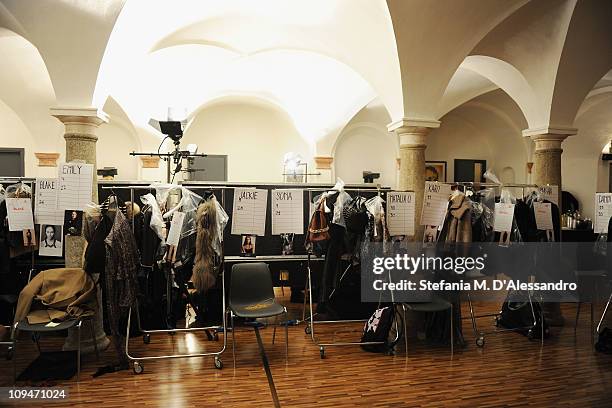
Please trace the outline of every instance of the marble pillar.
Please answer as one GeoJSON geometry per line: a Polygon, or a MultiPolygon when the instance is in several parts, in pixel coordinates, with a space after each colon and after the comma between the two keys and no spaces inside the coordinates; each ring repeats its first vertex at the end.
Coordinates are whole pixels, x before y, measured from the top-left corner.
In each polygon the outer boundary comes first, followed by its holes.
{"type": "MultiPolygon", "coordinates": [[[[98,203],[96,164],[96,143],[98,139],[96,135],[97,129],[101,124],[108,121],[107,115],[94,108],[74,109],[52,108],[50,113],[65,125],[64,137],[66,142],[66,162],[79,162],[93,164],[94,168],[93,176],[92,201],[98,203]]],[[[86,242],[83,237],[67,236],[65,240],[65,259],[66,267],[75,267],[79,268],[83,266],[83,258],[86,242]]],[[[98,286],[98,303],[100,307],[96,317],[95,328],[96,343],[101,350],[107,348],[109,341],[103,330],[101,306],[102,302],[101,293],[98,286]]],[[[93,352],[94,349],[88,324],[84,324],[81,335],[83,339],[81,349],[83,353],[93,352]]],[[[73,329],[69,334],[64,345],[64,350],[74,350],[77,346],[76,333],[73,329]]]]}
{"type": "MultiPolygon", "coordinates": [[[[561,172],[562,142],[569,136],[577,134],[577,130],[568,128],[558,129],[547,128],[545,129],[528,129],[523,131],[523,135],[529,137],[534,141],[535,147],[533,157],[533,182],[538,185],[556,185],[559,189],[559,209],[561,212],[561,201],[562,181],[561,172]]],[[[544,303],[543,308],[544,312],[550,324],[554,326],[563,326],[564,320],[559,303],[544,303]]]]}
{"type": "Polygon", "coordinates": [[[415,241],[422,239],[423,231],[423,227],[419,225],[420,216],[422,208],[424,191],[425,177],[425,150],[427,145],[426,138],[431,129],[439,127],[440,122],[436,121],[410,120],[405,119],[400,121],[392,123],[388,126],[388,130],[394,132],[398,135],[400,148],[398,190],[406,190],[415,192],[416,200],[415,225],[415,241]]]}

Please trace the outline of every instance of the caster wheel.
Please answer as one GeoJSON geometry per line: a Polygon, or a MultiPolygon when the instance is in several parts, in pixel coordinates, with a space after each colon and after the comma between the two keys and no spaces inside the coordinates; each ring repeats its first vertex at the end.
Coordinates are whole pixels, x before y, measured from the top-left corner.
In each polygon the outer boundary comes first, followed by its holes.
{"type": "Polygon", "coordinates": [[[12,360],[13,356],[13,348],[11,347],[9,347],[6,354],[6,360],[12,360]]]}
{"type": "Polygon", "coordinates": [[[215,332],[214,337],[213,335],[213,340],[215,341],[219,341],[219,337],[218,333],[215,332]]]}
{"type": "Polygon", "coordinates": [[[529,329],[528,334],[527,332],[527,336],[529,340],[533,340],[535,337],[535,335],[533,329],[529,329]]]}
{"type": "Polygon", "coordinates": [[[325,350],[323,346],[321,346],[320,349],[320,358],[323,359],[325,358],[325,350]]]}
{"type": "Polygon", "coordinates": [[[144,344],[150,344],[151,339],[150,334],[144,334],[143,336],[143,340],[144,344]]]}
{"type": "Polygon", "coordinates": [[[476,343],[477,347],[482,348],[483,348],[485,344],[485,339],[482,335],[476,339],[476,343]]]}
{"type": "Polygon", "coordinates": [[[309,334],[307,335],[311,334],[311,329],[310,325],[307,325],[304,330],[306,334],[309,334]]]}
{"type": "Polygon", "coordinates": [[[223,364],[222,360],[217,357],[215,357],[214,362],[215,368],[221,370],[223,368],[223,364]]]}
{"type": "Polygon", "coordinates": [[[494,325],[497,327],[501,326],[500,325],[499,321],[499,317],[496,316],[494,320],[494,325]]]}
{"type": "Polygon", "coordinates": [[[139,374],[143,373],[144,369],[144,367],[139,363],[134,361],[133,370],[135,374],[139,374]]]}

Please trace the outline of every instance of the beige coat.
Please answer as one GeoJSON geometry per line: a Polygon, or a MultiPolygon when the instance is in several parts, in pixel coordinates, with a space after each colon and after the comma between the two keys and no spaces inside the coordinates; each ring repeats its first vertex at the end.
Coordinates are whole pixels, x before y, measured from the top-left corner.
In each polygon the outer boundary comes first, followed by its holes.
{"type": "Polygon", "coordinates": [[[90,276],[81,268],[57,268],[43,271],[37,274],[20,293],[15,314],[15,323],[25,319],[31,324],[47,323],[51,321],[61,321],[72,317],[89,316],[94,314],[96,302],[96,292],[94,283],[90,276]],[[41,306],[32,311],[32,306],[35,301],[41,306]]]}
{"type": "Polygon", "coordinates": [[[458,193],[450,200],[449,213],[447,217],[448,229],[445,241],[447,243],[472,243],[471,207],[469,201],[463,193],[458,193]]]}

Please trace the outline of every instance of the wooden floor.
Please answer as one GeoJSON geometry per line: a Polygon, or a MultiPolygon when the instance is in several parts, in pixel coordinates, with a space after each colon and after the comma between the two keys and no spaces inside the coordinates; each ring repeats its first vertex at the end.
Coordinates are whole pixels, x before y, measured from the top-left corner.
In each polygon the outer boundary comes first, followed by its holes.
{"type": "MultiPolygon", "coordinates": [[[[487,337],[485,349],[476,348],[467,320],[463,330],[469,345],[464,349],[456,349],[452,361],[448,347],[427,345],[412,339],[409,356],[405,358],[402,346],[396,356],[367,353],[356,347],[328,348],[325,359],[320,359],[319,350],[304,332],[304,326],[290,327],[290,362],[285,364],[283,331],[279,331],[276,344],[271,346],[272,328],[264,329],[262,333],[281,405],[285,407],[489,407],[512,406],[554,407],[612,407],[612,356],[595,353],[590,344],[588,313],[583,313],[576,338],[572,326],[554,330],[554,337],[546,340],[544,347],[518,334],[508,333],[487,337]]],[[[144,374],[136,375],[130,370],[92,378],[92,374],[100,365],[92,355],[84,357],[80,384],[74,381],[57,384],[69,387],[70,401],[59,404],[42,403],[38,406],[98,406],[106,408],[117,407],[185,407],[246,406],[271,407],[273,403],[253,330],[237,332],[237,368],[232,368],[231,344],[228,340],[228,350],[222,357],[225,369],[214,369],[212,357],[146,362],[144,374]]],[[[197,351],[219,347],[223,343],[208,342],[203,335],[154,335],[150,345],[144,345],[141,338],[131,339],[132,348],[139,354],[197,351]]],[[[327,327],[319,332],[322,339],[357,339],[361,324],[327,327]]],[[[18,362],[22,369],[36,354],[34,345],[24,340],[18,362]]],[[[12,384],[12,363],[2,360],[0,367],[0,387],[12,384]]],[[[59,339],[48,339],[43,348],[60,346],[59,339]]],[[[575,312],[574,306],[564,306],[564,314],[571,319],[575,312]]],[[[110,348],[104,355],[104,360],[111,362],[112,354],[110,348]]],[[[490,321],[482,320],[483,327],[492,328],[490,321]]],[[[16,406],[37,406],[29,403],[16,406]]]]}

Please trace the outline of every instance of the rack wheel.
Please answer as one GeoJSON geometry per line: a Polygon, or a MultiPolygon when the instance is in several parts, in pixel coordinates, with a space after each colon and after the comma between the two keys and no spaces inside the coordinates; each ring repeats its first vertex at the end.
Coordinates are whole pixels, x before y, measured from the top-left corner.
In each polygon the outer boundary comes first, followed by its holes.
{"type": "Polygon", "coordinates": [[[325,349],[322,345],[320,348],[320,358],[323,359],[325,358],[325,349]]]}
{"type": "Polygon", "coordinates": [[[150,334],[147,333],[143,335],[143,340],[144,344],[150,344],[151,338],[150,334]]]}
{"type": "Polygon", "coordinates": [[[143,373],[144,369],[144,368],[140,363],[136,362],[134,362],[133,366],[133,370],[135,374],[139,374],[143,373]]]}
{"type": "Polygon", "coordinates": [[[529,340],[533,340],[535,336],[533,328],[532,329],[528,329],[530,330],[528,331],[527,336],[529,340]]]}
{"type": "Polygon", "coordinates": [[[482,335],[476,339],[476,343],[477,347],[482,348],[484,347],[485,343],[485,339],[483,335],[482,335]]]}
{"type": "Polygon", "coordinates": [[[217,356],[216,356],[214,360],[214,362],[215,368],[221,370],[223,367],[223,363],[221,359],[217,356]]]}
{"type": "Polygon", "coordinates": [[[309,334],[307,335],[311,334],[311,329],[310,325],[307,325],[304,330],[306,334],[309,334]]]}

